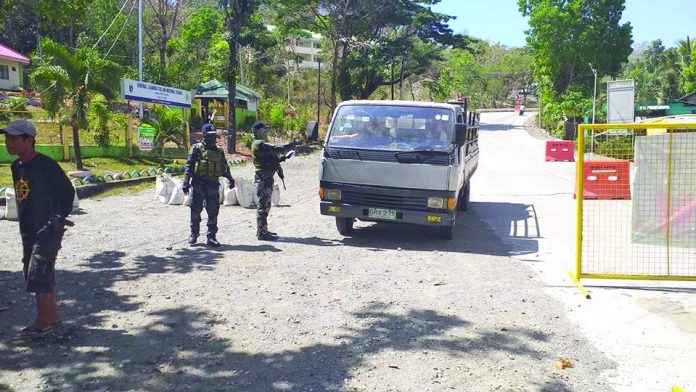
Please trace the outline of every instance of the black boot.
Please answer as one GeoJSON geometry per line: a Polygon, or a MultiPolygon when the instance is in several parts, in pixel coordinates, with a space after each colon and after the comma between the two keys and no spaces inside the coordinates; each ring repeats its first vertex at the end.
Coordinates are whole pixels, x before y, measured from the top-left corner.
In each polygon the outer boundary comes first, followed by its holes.
{"type": "Polygon", "coordinates": [[[211,236],[207,238],[206,245],[209,246],[213,247],[217,247],[221,246],[220,242],[213,236],[211,236]]]}
{"type": "Polygon", "coordinates": [[[189,236],[188,240],[188,244],[191,245],[195,245],[197,242],[198,235],[193,233],[189,236]]]}
{"type": "Polygon", "coordinates": [[[275,234],[267,231],[265,232],[259,233],[257,234],[257,238],[258,240],[267,241],[274,241],[278,239],[278,236],[275,234]]]}

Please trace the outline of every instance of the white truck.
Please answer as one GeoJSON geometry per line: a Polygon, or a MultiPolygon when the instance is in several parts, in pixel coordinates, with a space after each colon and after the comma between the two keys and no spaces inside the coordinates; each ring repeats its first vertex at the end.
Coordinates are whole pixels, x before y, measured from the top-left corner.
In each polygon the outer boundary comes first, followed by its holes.
{"type": "Polygon", "coordinates": [[[335,217],[337,229],[342,235],[350,235],[356,219],[365,221],[406,223],[438,227],[439,237],[452,240],[458,210],[464,211],[468,208],[471,178],[478,166],[478,148],[479,113],[468,110],[466,100],[446,103],[402,101],[347,101],[340,104],[336,109],[327,134],[320,165],[320,182],[321,214],[335,217]]]}

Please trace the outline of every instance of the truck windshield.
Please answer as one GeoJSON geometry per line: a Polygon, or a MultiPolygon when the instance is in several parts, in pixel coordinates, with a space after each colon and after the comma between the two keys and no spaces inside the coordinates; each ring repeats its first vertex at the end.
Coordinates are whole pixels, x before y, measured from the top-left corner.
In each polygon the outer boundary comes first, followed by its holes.
{"type": "Polygon", "coordinates": [[[441,151],[446,152],[451,150],[454,119],[452,110],[443,108],[425,107],[362,105],[347,105],[341,107],[337,113],[329,133],[327,146],[332,147],[337,147],[399,151],[441,151]]]}

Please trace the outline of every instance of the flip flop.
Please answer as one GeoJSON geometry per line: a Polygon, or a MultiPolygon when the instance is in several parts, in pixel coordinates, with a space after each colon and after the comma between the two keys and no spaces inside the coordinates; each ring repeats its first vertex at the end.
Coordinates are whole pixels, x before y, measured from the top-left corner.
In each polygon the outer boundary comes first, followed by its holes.
{"type": "Polygon", "coordinates": [[[43,329],[38,328],[32,325],[33,326],[28,326],[24,328],[15,336],[15,340],[20,341],[26,341],[35,339],[43,336],[49,333],[54,329],[53,325],[43,329]]]}

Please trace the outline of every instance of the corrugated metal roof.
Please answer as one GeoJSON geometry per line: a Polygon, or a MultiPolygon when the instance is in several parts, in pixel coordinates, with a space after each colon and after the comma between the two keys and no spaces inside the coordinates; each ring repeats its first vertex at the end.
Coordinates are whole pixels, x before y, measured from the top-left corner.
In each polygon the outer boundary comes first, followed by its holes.
{"type": "Polygon", "coordinates": [[[11,60],[26,64],[28,64],[30,61],[29,57],[26,56],[4,45],[0,44],[0,58],[2,58],[11,60]]]}
{"type": "MultiPolygon", "coordinates": [[[[228,98],[228,90],[227,85],[215,79],[204,83],[196,87],[195,91],[196,91],[195,97],[198,98],[228,98]]],[[[247,99],[250,97],[257,98],[261,98],[260,94],[249,88],[240,84],[236,84],[236,98],[247,99]]]]}

